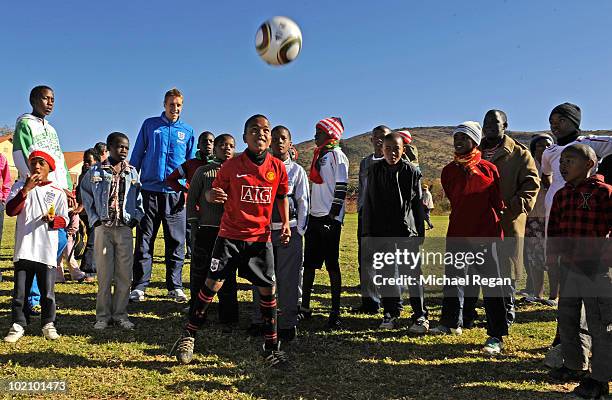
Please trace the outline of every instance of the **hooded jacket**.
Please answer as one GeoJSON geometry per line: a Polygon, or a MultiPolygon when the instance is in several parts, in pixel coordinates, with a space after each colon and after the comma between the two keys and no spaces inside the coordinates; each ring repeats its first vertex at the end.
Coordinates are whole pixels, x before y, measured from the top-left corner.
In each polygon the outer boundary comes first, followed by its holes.
{"type": "Polygon", "coordinates": [[[170,193],[174,191],[166,182],[167,177],[178,167],[187,160],[195,158],[196,148],[193,128],[180,119],[171,123],[162,112],[161,116],[149,118],[144,121],[136,140],[130,162],[139,172],[143,190],[166,193],[170,193]]]}
{"type": "Polygon", "coordinates": [[[51,155],[55,160],[56,169],[49,173],[48,179],[61,189],[67,189],[72,190],[73,186],[56,131],[46,119],[39,118],[31,114],[27,113],[20,116],[17,120],[13,138],[13,156],[14,162],[19,174],[20,179],[25,179],[29,173],[29,167],[28,158],[31,152],[37,150],[41,150],[51,155]]]}

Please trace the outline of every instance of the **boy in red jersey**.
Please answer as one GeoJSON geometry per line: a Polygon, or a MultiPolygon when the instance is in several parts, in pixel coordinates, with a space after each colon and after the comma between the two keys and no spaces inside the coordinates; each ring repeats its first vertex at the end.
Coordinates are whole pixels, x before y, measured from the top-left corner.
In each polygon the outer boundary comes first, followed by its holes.
{"type": "Polygon", "coordinates": [[[286,363],[286,356],[279,348],[277,333],[274,262],[270,225],[273,206],[276,199],[282,222],[280,242],[284,245],[288,244],[291,234],[287,196],[288,190],[288,176],[283,162],[269,154],[267,150],[271,143],[271,131],[268,119],[262,115],[255,115],[246,120],[243,138],[248,147],[240,156],[227,160],[220,169],[213,183],[213,188],[205,194],[210,203],[224,204],[224,211],[218,236],[213,249],[211,263],[206,282],[193,302],[184,332],[174,345],[178,362],[186,364],[192,360],[196,332],[203,323],[206,310],[221,287],[226,277],[239,271],[239,275],[249,280],[258,288],[260,296],[260,308],[264,324],[264,340],[263,355],[270,366],[278,366],[286,363]]]}

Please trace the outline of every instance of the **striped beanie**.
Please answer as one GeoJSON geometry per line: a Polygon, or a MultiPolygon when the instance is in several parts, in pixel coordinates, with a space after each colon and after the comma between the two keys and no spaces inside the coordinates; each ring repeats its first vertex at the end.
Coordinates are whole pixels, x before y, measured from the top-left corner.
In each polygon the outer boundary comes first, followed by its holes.
{"type": "Polygon", "coordinates": [[[398,130],[397,132],[402,138],[405,145],[410,144],[412,141],[412,137],[411,133],[407,130],[398,130]]]}
{"type": "Polygon", "coordinates": [[[326,133],[330,139],[339,140],[341,136],[344,131],[344,127],[342,122],[340,118],[336,117],[330,117],[320,120],[316,125],[316,129],[322,131],[326,133]]]}
{"type": "Polygon", "coordinates": [[[465,121],[457,126],[453,132],[453,136],[457,133],[464,133],[469,137],[479,146],[481,141],[482,135],[482,129],[479,123],[474,121],[465,121]]]}

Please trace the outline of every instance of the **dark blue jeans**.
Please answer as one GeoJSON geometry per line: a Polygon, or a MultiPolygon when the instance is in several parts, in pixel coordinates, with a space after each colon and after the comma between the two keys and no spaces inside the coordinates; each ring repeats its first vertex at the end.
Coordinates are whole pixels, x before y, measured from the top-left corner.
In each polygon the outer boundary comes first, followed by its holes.
{"type": "Polygon", "coordinates": [[[152,274],[152,264],[155,239],[161,224],[162,225],[165,245],[166,282],[166,287],[169,291],[183,288],[182,279],[182,270],[184,261],[186,229],[186,219],[183,193],[168,193],[152,192],[143,190],[142,195],[145,214],[137,228],[136,245],[134,257],[132,289],[145,291],[150,282],[152,274]]]}
{"type": "MultiPolygon", "coordinates": [[[[470,327],[476,317],[475,308],[481,289],[480,285],[468,284],[470,285],[445,285],[443,289],[444,297],[442,307],[442,314],[440,323],[444,326],[451,328],[456,328],[461,326],[470,327]]],[[[487,335],[494,337],[501,338],[508,335],[509,328],[513,321],[515,313],[514,308],[513,289],[512,285],[498,285],[491,287],[482,286],[487,323],[487,335]]],[[[500,271],[498,263],[493,256],[494,249],[491,245],[481,246],[467,244],[459,246],[455,242],[450,249],[447,242],[447,252],[469,252],[474,253],[485,252],[485,261],[483,265],[466,268],[457,268],[452,264],[446,264],[445,269],[446,278],[469,278],[473,283],[473,277],[477,275],[486,278],[506,278],[500,271]]]]}
{"type": "MultiPolygon", "coordinates": [[[[35,274],[30,287],[27,304],[31,308],[40,304],[41,292],[38,285],[37,277],[35,274]]],[[[67,243],[67,234],[65,229],[58,229],[58,250],[57,255],[58,261],[62,254],[67,243]]]]}

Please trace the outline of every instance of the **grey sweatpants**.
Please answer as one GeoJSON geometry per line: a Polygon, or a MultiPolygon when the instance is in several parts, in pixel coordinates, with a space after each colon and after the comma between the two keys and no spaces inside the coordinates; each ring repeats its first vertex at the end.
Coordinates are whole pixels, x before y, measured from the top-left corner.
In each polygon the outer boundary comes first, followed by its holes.
{"type": "MultiPolygon", "coordinates": [[[[279,312],[278,317],[278,325],[279,329],[289,329],[295,327],[297,323],[298,303],[301,297],[302,279],[303,245],[303,238],[298,233],[295,227],[291,229],[291,238],[289,243],[286,247],[280,244],[280,230],[272,230],[272,239],[274,254],[274,259],[278,305],[279,312]]],[[[255,325],[263,323],[259,305],[259,293],[255,287],[253,293],[252,321],[255,325]]]]}
{"type": "Polygon", "coordinates": [[[561,343],[565,366],[574,370],[584,370],[588,369],[589,342],[580,336],[581,328],[581,313],[583,306],[586,311],[586,319],[591,340],[590,350],[592,354],[591,362],[592,378],[596,380],[606,382],[612,379],[612,331],[608,331],[608,327],[612,328],[612,272],[590,276],[562,267],[561,272],[561,289],[559,301],[558,320],[561,343]]]}
{"type": "Polygon", "coordinates": [[[95,228],[94,255],[98,277],[98,289],[96,305],[96,320],[110,322],[111,319],[117,321],[128,317],[127,310],[133,271],[133,239],[132,230],[129,226],[113,227],[99,226],[95,228]],[[114,292],[110,291],[114,281],[114,292]]]}

